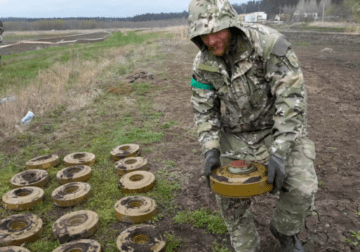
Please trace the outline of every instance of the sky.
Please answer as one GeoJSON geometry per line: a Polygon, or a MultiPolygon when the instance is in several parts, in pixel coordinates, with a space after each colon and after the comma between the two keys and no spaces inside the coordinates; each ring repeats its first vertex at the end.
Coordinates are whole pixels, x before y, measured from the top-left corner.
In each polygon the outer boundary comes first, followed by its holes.
{"type": "MultiPolygon", "coordinates": [[[[188,11],[188,6],[191,0],[103,0],[99,1],[89,0],[0,0],[0,17],[46,18],[52,18],[57,17],[61,18],[70,17],[131,17],[138,15],[149,13],[164,13],[188,11]]],[[[248,0],[230,0],[230,4],[240,4],[248,2],[248,0]]]]}

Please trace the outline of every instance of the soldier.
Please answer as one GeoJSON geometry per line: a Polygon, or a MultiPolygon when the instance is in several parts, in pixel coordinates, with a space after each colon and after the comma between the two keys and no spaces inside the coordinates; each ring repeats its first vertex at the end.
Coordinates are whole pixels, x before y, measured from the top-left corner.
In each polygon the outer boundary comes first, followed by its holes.
{"type": "MultiPolygon", "coordinates": [[[[270,231],[280,243],[282,252],[299,252],[304,250],[297,236],[302,230],[305,219],[314,209],[314,198],[318,188],[317,176],[314,169],[315,149],[314,143],[307,137],[307,94],[298,60],[288,41],[283,35],[272,29],[261,25],[251,25],[240,22],[236,12],[227,0],[191,0],[189,7],[189,38],[201,49],[194,59],[191,84],[192,88],[192,102],[196,126],[205,159],[204,174],[209,186],[209,176],[213,169],[239,159],[259,162],[267,165],[268,177],[267,182],[274,185],[271,194],[279,193],[280,198],[272,220],[269,225],[270,231]],[[221,104],[225,104],[225,112],[221,113],[221,104]]],[[[247,252],[260,251],[260,239],[255,227],[252,214],[249,209],[251,199],[233,199],[215,195],[222,216],[228,228],[232,245],[236,251],[247,252]]]]}

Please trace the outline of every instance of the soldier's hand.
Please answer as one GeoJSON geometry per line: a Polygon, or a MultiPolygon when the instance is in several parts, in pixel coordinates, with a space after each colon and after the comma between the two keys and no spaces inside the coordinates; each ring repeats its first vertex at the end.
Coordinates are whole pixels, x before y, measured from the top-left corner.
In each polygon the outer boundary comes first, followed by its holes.
{"type": "Polygon", "coordinates": [[[276,155],[272,155],[267,166],[268,172],[268,174],[267,183],[272,184],[273,184],[273,188],[271,192],[269,193],[274,194],[277,192],[282,188],[284,180],[289,176],[285,174],[285,171],[286,161],[282,159],[282,158],[276,155]]]}
{"type": "Polygon", "coordinates": [[[205,153],[205,158],[204,175],[205,175],[207,184],[209,187],[210,189],[210,183],[209,176],[213,170],[217,168],[221,165],[220,158],[220,151],[216,149],[211,149],[205,153]]]}

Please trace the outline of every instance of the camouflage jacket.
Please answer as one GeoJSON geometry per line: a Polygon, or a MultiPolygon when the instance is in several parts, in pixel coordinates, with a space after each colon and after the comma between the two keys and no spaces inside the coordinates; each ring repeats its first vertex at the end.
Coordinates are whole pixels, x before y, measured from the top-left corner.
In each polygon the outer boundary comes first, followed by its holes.
{"type": "Polygon", "coordinates": [[[270,134],[272,138],[271,144],[267,150],[270,155],[277,154],[285,159],[291,147],[299,137],[307,135],[306,128],[307,124],[306,117],[306,102],[307,96],[302,74],[298,60],[288,41],[283,35],[272,29],[261,25],[250,25],[241,23],[236,12],[226,0],[193,0],[189,7],[189,37],[199,47],[200,51],[196,56],[193,64],[192,95],[191,100],[195,116],[195,121],[203,153],[213,148],[220,149],[221,130],[245,135],[249,145],[256,146],[265,136],[270,134]],[[215,56],[207,50],[199,35],[213,33],[229,27],[233,36],[229,51],[221,57],[215,56]],[[225,105],[225,112],[221,116],[221,103],[225,105]]]}

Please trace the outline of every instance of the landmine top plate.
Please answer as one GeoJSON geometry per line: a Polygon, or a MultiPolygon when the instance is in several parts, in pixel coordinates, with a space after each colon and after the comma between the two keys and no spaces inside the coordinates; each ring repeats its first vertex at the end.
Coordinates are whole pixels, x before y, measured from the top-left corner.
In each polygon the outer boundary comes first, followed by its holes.
{"type": "Polygon", "coordinates": [[[265,166],[261,164],[253,162],[251,163],[245,163],[241,160],[237,160],[227,165],[221,166],[214,170],[210,176],[210,187],[212,191],[223,196],[233,198],[248,198],[263,194],[268,192],[272,190],[273,185],[266,182],[267,178],[267,171],[265,166]]]}

